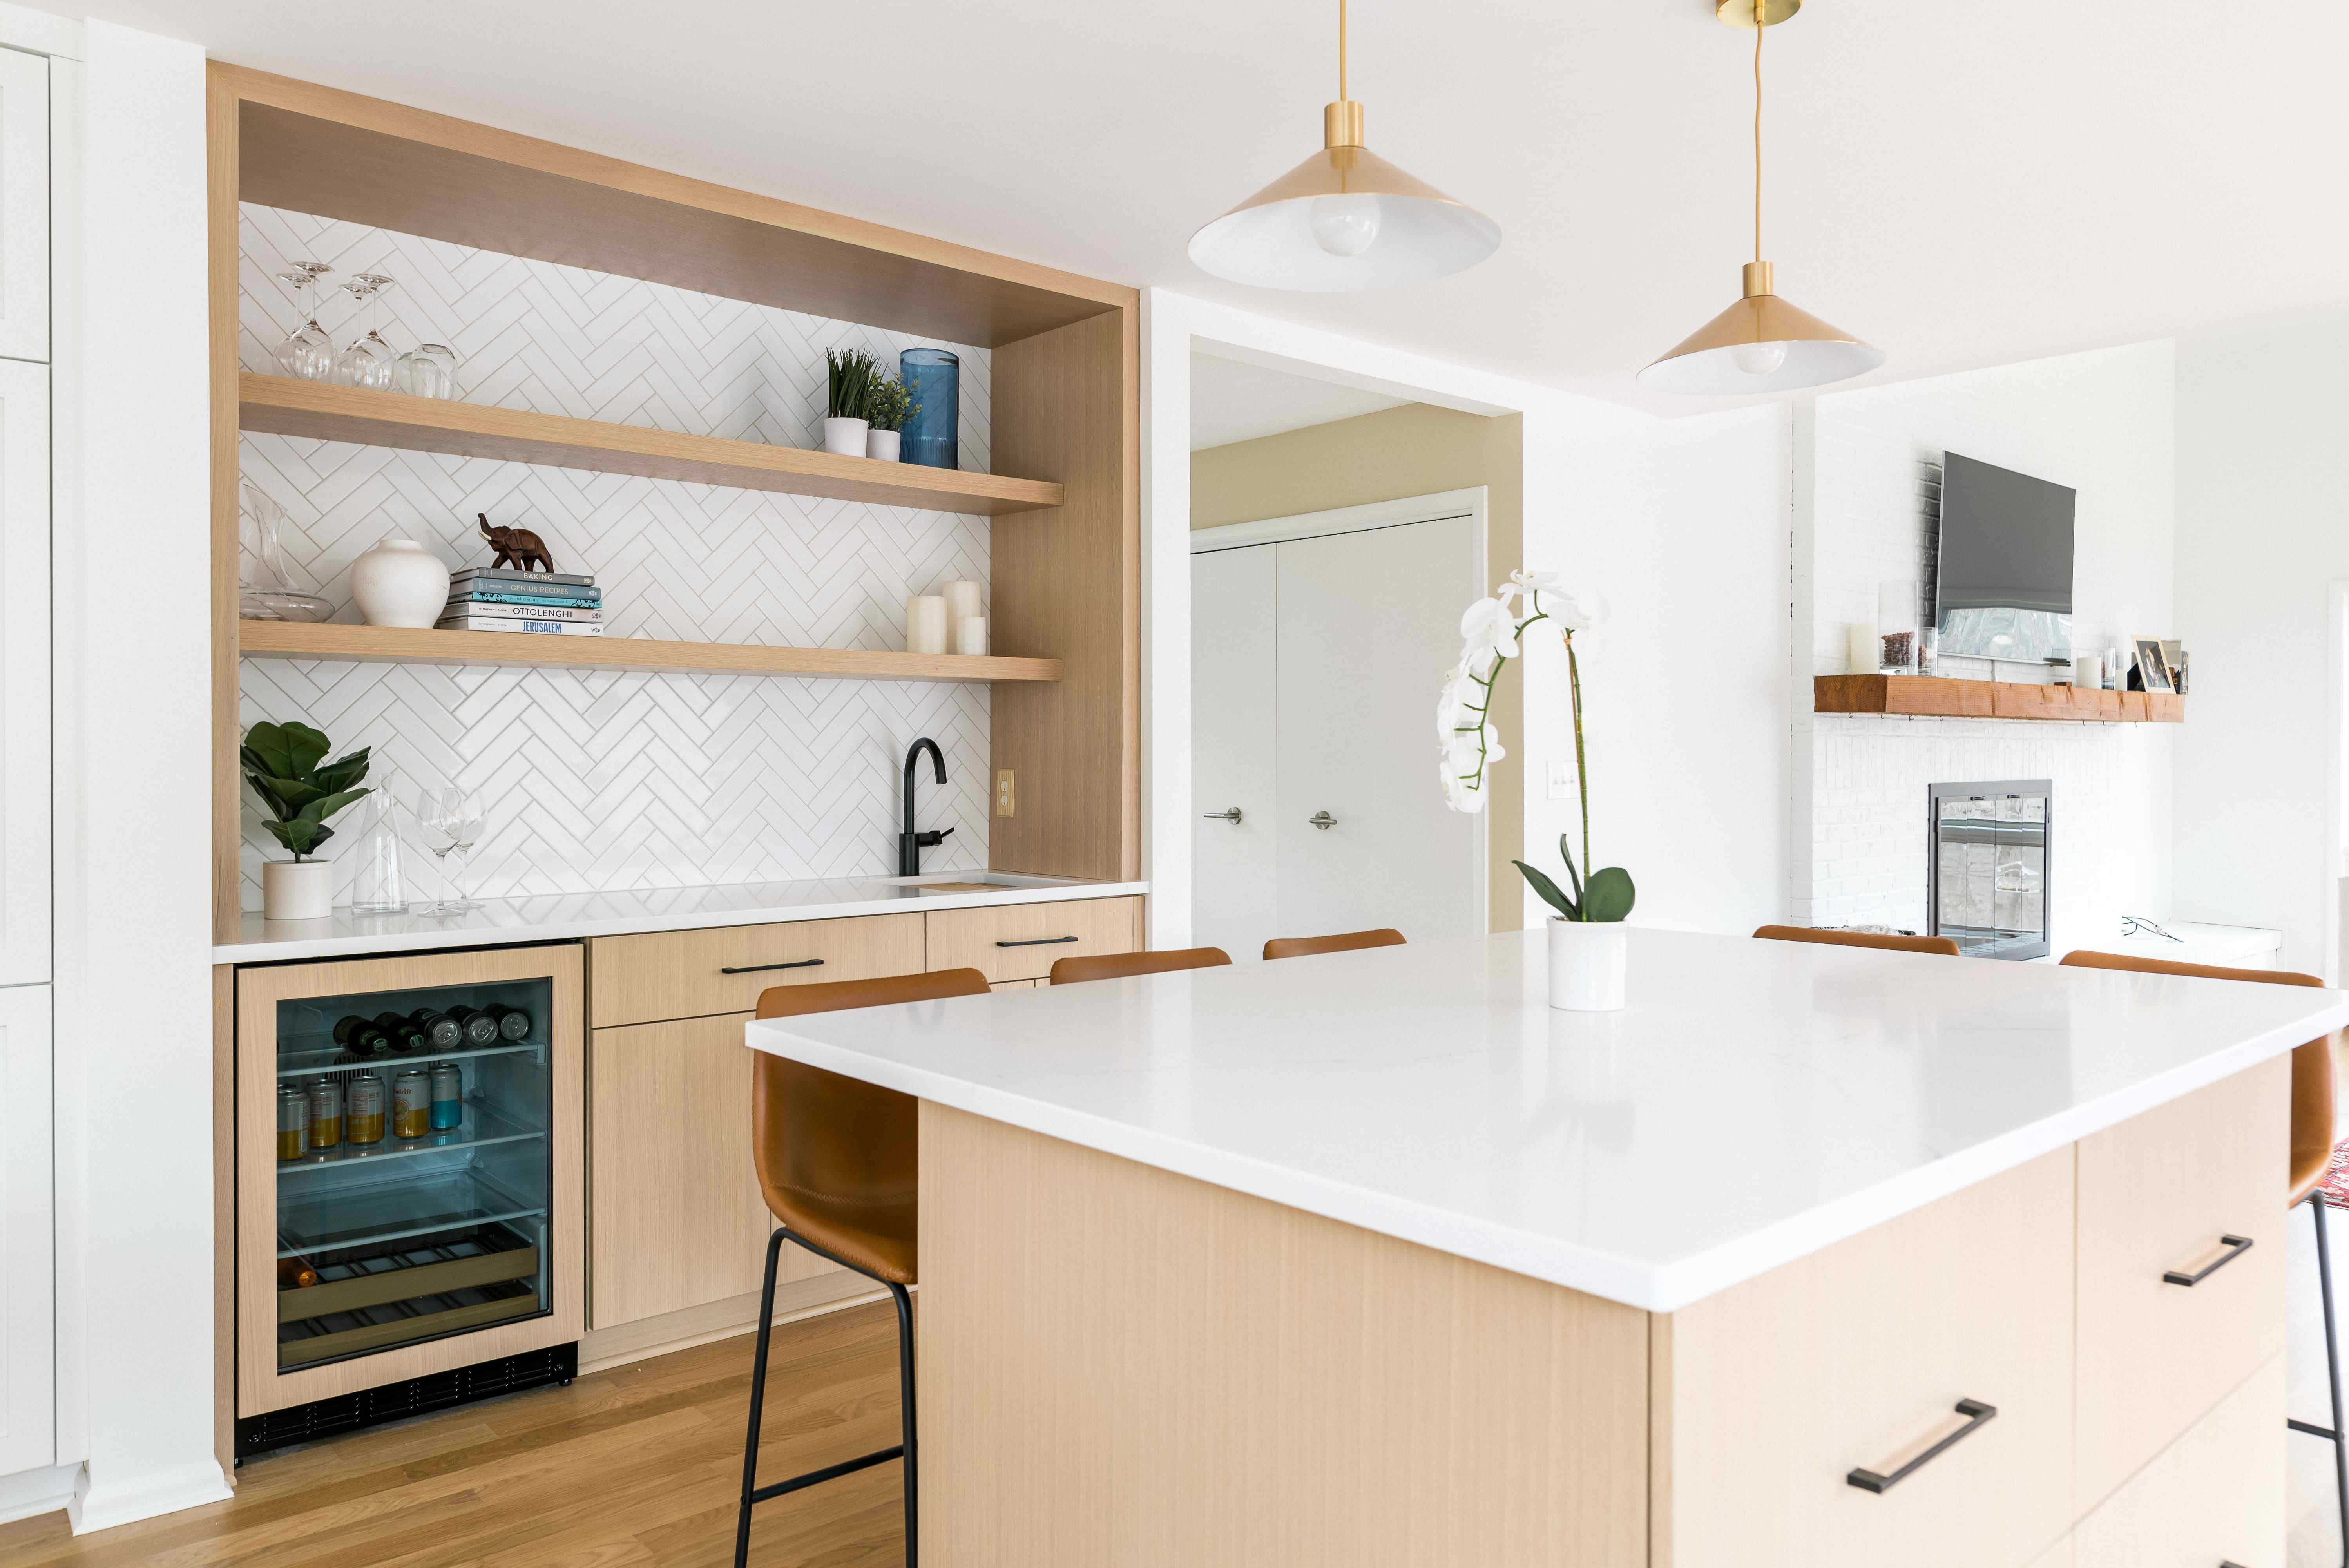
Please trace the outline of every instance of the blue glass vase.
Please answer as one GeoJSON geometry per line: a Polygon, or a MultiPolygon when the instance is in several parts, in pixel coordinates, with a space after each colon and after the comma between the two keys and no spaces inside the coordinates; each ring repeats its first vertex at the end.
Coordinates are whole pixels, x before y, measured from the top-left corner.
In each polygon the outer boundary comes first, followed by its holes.
{"type": "Polygon", "coordinates": [[[903,427],[900,458],[903,462],[952,469],[958,469],[959,359],[954,353],[940,349],[916,347],[901,353],[899,378],[918,407],[903,427]]]}

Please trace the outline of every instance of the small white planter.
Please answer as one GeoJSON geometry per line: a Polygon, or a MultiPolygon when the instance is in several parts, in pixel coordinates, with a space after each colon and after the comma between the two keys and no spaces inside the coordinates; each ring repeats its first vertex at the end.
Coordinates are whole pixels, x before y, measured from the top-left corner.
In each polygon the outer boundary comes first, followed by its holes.
{"type": "Polygon", "coordinates": [[[350,571],[352,597],[367,624],[380,626],[432,629],[447,606],[450,574],[446,565],[423,545],[403,537],[388,536],[353,562],[350,571]]]}
{"type": "Polygon", "coordinates": [[[865,456],[874,459],[892,462],[900,461],[901,431],[869,429],[866,438],[865,456]]]}
{"type": "Polygon", "coordinates": [[[292,921],[323,919],[329,916],[334,882],[334,861],[316,859],[300,861],[265,861],[263,871],[264,921],[292,921]]]}
{"type": "Polygon", "coordinates": [[[1549,1006],[1556,1009],[1592,1012],[1619,1010],[1626,1005],[1627,928],[1621,922],[1573,922],[1552,916],[1547,923],[1549,1006]]]}
{"type": "Polygon", "coordinates": [[[824,449],[828,452],[836,455],[862,457],[866,455],[869,423],[862,418],[827,417],[823,422],[824,449]]]}

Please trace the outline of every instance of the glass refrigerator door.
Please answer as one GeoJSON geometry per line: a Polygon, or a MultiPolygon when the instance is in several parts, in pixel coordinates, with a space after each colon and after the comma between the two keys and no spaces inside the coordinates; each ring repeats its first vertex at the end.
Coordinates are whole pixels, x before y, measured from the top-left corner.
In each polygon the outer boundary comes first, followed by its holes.
{"type": "Polygon", "coordinates": [[[276,1175],[277,1358],[282,1372],[550,1314],[554,1290],[576,1285],[551,1278],[548,1223],[553,1203],[551,980],[530,978],[278,1001],[275,1005],[278,1131],[276,1175]]]}

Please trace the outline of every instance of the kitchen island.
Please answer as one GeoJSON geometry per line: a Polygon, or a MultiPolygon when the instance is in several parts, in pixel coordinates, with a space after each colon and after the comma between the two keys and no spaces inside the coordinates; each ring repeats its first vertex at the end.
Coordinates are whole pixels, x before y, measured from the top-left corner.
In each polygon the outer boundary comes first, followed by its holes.
{"type": "Polygon", "coordinates": [[[1634,930],[1629,1008],[1584,1016],[1547,1008],[1541,932],[751,1024],[749,1043],[922,1099],[920,1359],[925,1534],[950,1563],[1371,1563],[2143,1565],[2282,1563],[2282,1300],[2290,1048],[2349,1022],[2343,994],[1634,930]]]}

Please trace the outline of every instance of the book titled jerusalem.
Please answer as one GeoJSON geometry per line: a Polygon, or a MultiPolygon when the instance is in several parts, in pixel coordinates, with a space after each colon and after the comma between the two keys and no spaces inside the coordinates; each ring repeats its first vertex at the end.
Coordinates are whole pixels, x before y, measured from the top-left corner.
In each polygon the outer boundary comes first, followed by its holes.
{"type": "Polygon", "coordinates": [[[436,629],[543,634],[601,636],[603,630],[600,624],[558,621],[511,620],[460,615],[443,618],[436,624],[436,629]]]}
{"type": "Polygon", "coordinates": [[[477,567],[460,570],[451,574],[452,583],[501,582],[571,586],[574,587],[593,585],[593,575],[541,573],[512,568],[477,567]]]}

